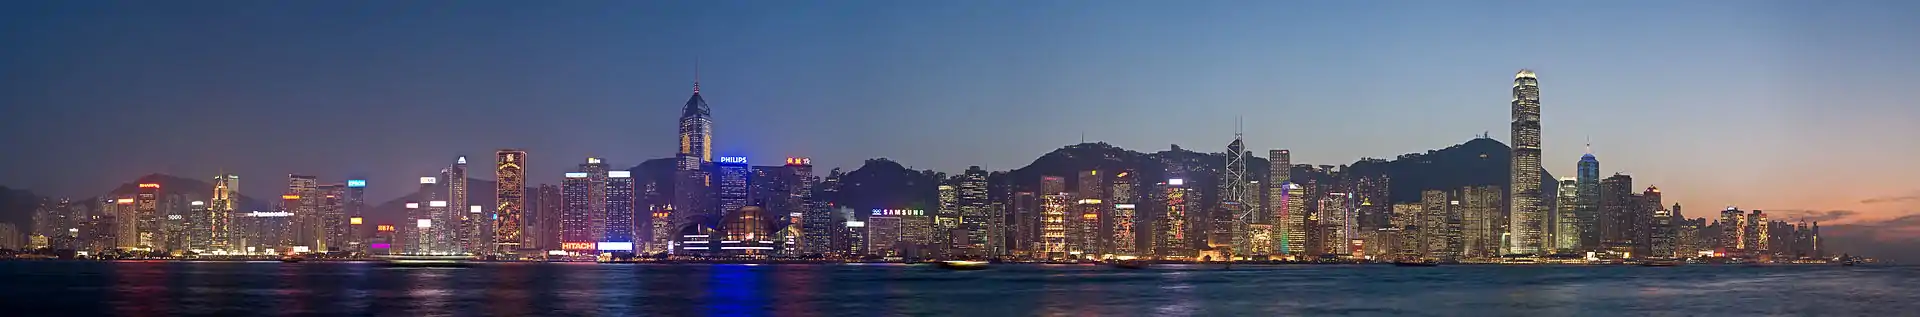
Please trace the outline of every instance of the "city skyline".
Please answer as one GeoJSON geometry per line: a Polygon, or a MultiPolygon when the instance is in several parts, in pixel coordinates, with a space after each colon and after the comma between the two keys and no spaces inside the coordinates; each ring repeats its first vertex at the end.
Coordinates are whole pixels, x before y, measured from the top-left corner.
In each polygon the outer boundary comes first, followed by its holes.
{"type": "MultiPolygon", "coordinates": [[[[1139,51],[1103,55],[1098,63],[1006,54],[1012,65],[1058,63],[1063,70],[1043,80],[1014,80],[1002,87],[906,80],[904,84],[870,73],[845,85],[787,82],[759,78],[755,74],[803,63],[724,49],[752,39],[728,39],[725,27],[665,35],[642,31],[656,41],[703,40],[694,48],[648,55],[649,63],[613,63],[610,70],[570,73],[609,80],[577,83],[582,89],[545,86],[534,82],[464,83],[436,93],[408,95],[376,88],[343,85],[269,89],[244,95],[213,90],[216,83],[276,73],[242,71],[217,62],[225,69],[94,84],[129,92],[124,96],[81,98],[57,92],[5,99],[51,119],[92,118],[77,127],[50,126],[37,120],[9,121],[7,133],[36,136],[22,145],[35,154],[0,171],[7,185],[78,199],[152,172],[199,179],[224,172],[260,180],[239,189],[253,198],[275,197],[273,175],[319,175],[323,180],[369,179],[369,199],[381,202],[401,195],[410,179],[442,168],[446,157],[464,155],[485,158],[486,150],[525,148],[535,158],[527,169],[527,185],[558,184],[566,165],[580,158],[603,156],[617,168],[671,155],[670,124],[694,80],[693,61],[698,59],[707,95],[712,97],[714,156],[754,156],[767,166],[789,156],[813,157],[821,169],[857,167],[864,158],[884,157],[918,168],[956,173],[973,164],[1000,171],[1024,165],[1037,155],[1083,136],[1134,150],[1160,151],[1166,143],[1210,153],[1234,132],[1218,128],[1236,116],[1252,118],[1247,126],[1247,149],[1294,149],[1297,163],[1347,164],[1362,157],[1389,157],[1452,145],[1484,132],[1501,136],[1507,93],[1497,80],[1522,67],[1541,71],[1544,135],[1542,165],[1555,176],[1569,176],[1590,135],[1606,173],[1627,172],[1642,182],[1678,193],[1670,200],[1710,211],[1726,204],[1778,213],[1810,209],[1841,224],[1909,216],[1916,201],[1913,189],[1899,182],[1916,175],[1895,160],[1920,151],[1914,145],[1873,143],[1874,129],[1902,129],[1888,118],[1914,118],[1913,109],[1891,108],[1910,92],[1856,92],[1855,88],[1824,86],[1815,78],[1837,75],[1784,63],[1832,63],[1849,75],[1894,73],[1912,61],[1886,61],[1889,65],[1818,61],[1822,51],[1775,48],[1810,55],[1771,62],[1754,60],[1707,62],[1681,74],[1741,74],[1738,70],[1771,67],[1777,72],[1726,78],[1722,85],[1677,92],[1657,85],[1675,73],[1655,57],[1610,64],[1594,55],[1567,54],[1587,44],[1553,42],[1541,56],[1496,62],[1475,59],[1463,67],[1384,69],[1366,65],[1368,77],[1381,76],[1383,86],[1409,88],[1417,99],[1432,99],[1411,104],[1361,94],[1353,102],[1320,99],[1346,94],[1289,76],[1341,78],[1333,69],[1286,70],[1308,62],[1268,61],[1256,72],[1220,72],[1234,62],[1248,62],[1248,52],[1218,51],[1227,64],[1153,65],[1162,51],[1134,46],[1140,43],[1107,40],[1139,51]],[[340,94],[338,110],[322,112],[319,122],[276,122],[274,110],[246,110],[260,103],[326,108],[329,102],[300,101],[302,96],[340,94]],[[179,127],[177,112],[210,115],[218,121],[236,123],[218,138],[185,138],[180,135],[203,135],[203,128],[179,127]],[[514,88],[511,101],[442,113],[466,99],[455,95],[514,88]],[[967,104],[1019,104],[1039,111],[1023,116],[987,117],[967,104]],[[1148,104],[1195,101],[1172,97],[1199,93],[1199,104],[1222,104],[1187,111],[1150,111],[1148,104]],[[824,106],[828,99],[794,92],[799,88],[839,91],[838,102],[868,102],[876,105],[853,108],[824,106]],[[185,92],[154,92],[155,80],[202,76],[213,81],[160,85],[185,92]],[[334,138],[269,133],[280,125],[329,132],[334,138]],[[1075,69],[1116,62],[1141,67],[1120,73],[1075,69]],[[955,92],[985,92],[994,99],[963,98],[953,103],[933,102],[955,92]],[[1757,88],[1788,88],[1775,100],[1739,94],[1757,88]],[[1799,179],[1808,189],[1783,191],[1765,179],[1799,179]],[[108,133],[136,123],[154,121],[153,133],[108,133]],[[1607,97],[1644,92],[1674,98],[1653,102],[1607,97]],[[472,124],[424,123],[416,119],[451,114],[472,124]],[[1315,125],[1312,121],[1361,120],[1381,127],[1315,125]],[[133,108],[135,96],[151,96],[163,109],[133,108]],[[1147,88],[1143,95],[1106,96],[1103,89],[1147,88]],[[1687,103],[1731,103],[1757,106],[1737,109],[1686,106],[1687,103]],[[1822,112],[1819,107],[1880,111],[1849,116],[1822,112]],[[544,108],[573,116],[514,115],[544,108]],[[1174,79],[1219,75],[1228,79],[1201,83],[1174,79]],[[1093,81],[1091,76],[1124,75],[1134,81],[1093,81]],[[1121,107],[1102,115],[1089,105],[1106,103],[1121,107]],[[589,107],[555,106],[590,97],[589,107]],[[213,103],[205,109],[182,109],[201,99],[213,103]],[[1089,120],[1037,121],[1034,117],[1087,118],[1089,120]],[[488,129],[522,126],[521,132],[488,132],[488,129]],[[633,89],[630,95],[608,94],[606,89],[633,89]],[[1141,76],[1170,76],[1174,80],[1137,80],[1141,76]],[[169,139],[209,140],[192,146],[169,139]],[[1783,128],[1804,125],[1820,127],[1788,132],[1783,128]],[[1858,166],[1883,166],[1894,171],[1865,170],[1858,166]],[[1326,132],[1339,137],[1294,137],[1326,132]],[[205,156],[212,152],[231,152],[225,157],[205,156]],[[290,142],[301,147],[264,146],[290,142]]],[[[76,60],[29,54],[6,65],[23,70],[23,78],[50,78],[43,84],[8,77],[4,86],[14,89],[67,91],[89,76],[53,72],[30,64],[72,65],[76,60]]],[[[1761,13],[1719,11],[1718,22],[1895,24],[1885,15],[1862,13],[1850,21],[1769,16],[1793,10],[1777,3],[1754,4],[1761,13]]],[[[1769,45],[1798,38],[1735,38],[1710,49],[1656,40],[1655,44],[1674,46],[1685,58],[1702,59],[1743,45],[1769,45]]],[[[862,39],[908,41],[888,52],[925,54],[924,48],[950,45],[910,39],[910,34],[852,34],[862,39]]],[[[229,48],[277,42],[242,33],[212,39],[172,38],[229,48]]],[[[15,39],[56,49],[98,48],[34,33],[15,39]]],[[[1832,44],[1912,52],[1912,45],[1869,43],[1864,38],[1838,38],[1832,44]]],[[[1026,22],[1057,36],[1086,35],[1074,28],[1039,22],[1037,17],[1003,18],[1026,22]]],[[[197,14],[249,23],[230,15],[236,12],[162,11],[146,18],[163,20],[197,14]]],[[[966,17],[920,12],[921,8],[879,6],[935,18],[928,23],[962,23],[966,17]]],[[[1089,12],[1088,23],[1112,23],[1141,12],[1089,12]]],[[[115,17],[78,8],[40,8],[79,15],[77,21],[115,17]]],[[[495,47],[494,54],[468,55],[489,62],[526,52],[495,47]]],[[[1410,63],[1380,55],[1345,58],[1351,63],[1410,63]]],[[[1167,14],[1190,18],[1223,8],[1185,8],[1167,14]]],[[[72,39],[115,38],[99,31],[69,30],[72,39]]],[[[1734,27],[1695,29],[1684,35],[1737,33],[1734,27]]],[[[358,43],[338,38],[315,43],[341,50],[358,43]]],[[[1228,39],[1158,40],[1211,46],[1228,39]]],[[[163,39],[193,27],[168,27],[152,31],[163,39]]],[[[1266,33],[1215,26],[1236,38],[1266,33]]],[[[1230,14],[1220,25],[1245,27],[1246,19],[1230,14]]],[[[123,73],[111,68],[88,68],[92,77],[123,73]]],[[[591,54],[627,54],[638,50],[620,46],[591,54]]],[[[1832,25],[1794,35],[1820,38],[1832,25]]],[[[867,69],[899,61],[878,60],[851,67],[867,69]]],[[[1040,50],[1052,54],[1083,51],[1065,46],[1040,50]]],[[[344,77],[389,74],[360,68],[344,77]]],[[[776,72],[791,80],[808,81],[798,71],[776,72]]],[[[1682,18],[1669,16],[1641,26],[1650,28],[1682,18]]],[[[1454,25],[1446,31],[1480,30],[1488,26],[1454,25]]],[[[448,81],[448,78],[420,78],[414,86],[448,81]]],[[[992,44],[980,34],[956,40],[992,44]]],[[[371,61],[326,60],[375,68],[371,61]]],[[[166,67],[108,63],[89,67],[166,67]]],[[[492,69],[482,74],[498,75],[524,68],[492,69]]],[[[684,8],[701,14],[728,16],[708,9],[684,8]]],[[[1059,14],[1064,9],[1045,5],[1036,10],[1059,14]]],[[[1602,42],[1624,40],[1628,35],[1601,36],[1602,42]]],[[[461,38],[443,45],[478,45],[461,38]]],[[[941,76],[968,72],[935,68],[941,76]]],[[[1568,25],[1562,31],[1593,30],[1568,25]]]]}

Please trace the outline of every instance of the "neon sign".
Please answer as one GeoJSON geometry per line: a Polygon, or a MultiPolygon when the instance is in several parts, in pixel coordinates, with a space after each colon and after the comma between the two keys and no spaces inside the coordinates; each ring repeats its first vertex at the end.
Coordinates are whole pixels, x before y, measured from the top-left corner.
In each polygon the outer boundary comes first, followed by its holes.
{"type": "Polygon", "coordinates": [[[744,164],[748,162],[747,157],[741,156],[725,156],[717,158],[717,161],[721,163],[725,163],[744,164]]]}
{"type": "Polygon", "coordinates": [[[362,188],[366,187],[366,180],[347,180],[345,185],[349,188],[362,188]]]}

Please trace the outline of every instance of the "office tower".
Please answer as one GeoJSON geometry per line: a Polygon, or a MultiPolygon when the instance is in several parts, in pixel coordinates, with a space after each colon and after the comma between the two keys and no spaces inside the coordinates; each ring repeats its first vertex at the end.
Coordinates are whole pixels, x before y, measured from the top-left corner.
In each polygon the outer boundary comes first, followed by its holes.
{"type": "Polygon", "coordinates": [[[457,156],[455,162],[442,177],[446,181],[445,186],[448,191],[448,201],[452,211],[449,215],[449,227],[451,239],[457,247],[456,253],[484,254],[478,243],[483,240],[480,236],[480,220],[469,214],[469,191],[467,185],[467,158],[463,156],[457,156]]]}
{"type": "Polygon", "coordinates": [[[596,238],[593,229],[591,212],[595,203],[590,194],[594,185],[588,173],[582,172],[565,173],[561,186],[563,198],[560,235],[561,249],[576,253],[585,253],[593,251],[596,238]]]}
{"type": "Polygon", "coordinates": [[[1008,226],[1008,247],[1016,254],[1030,257],[1038,251],[1041,234],[1041,197],[1033,192],[1014,192],[1011,196],[1008,226]]]}
{"type": "Polygon", "coordinates": [[[238,177],[231,174],[223,174],[215,177],[213,183],[213,192],[207,209],[208,213],[206,218],[209,222],[209,230],[212,236],[209,246],[209,250],[232,251],[238,251],[231,248],[233,241],[233,232],[232,221],[236,209],[238,193],[238,177]]]}
{"type": "Polygon", "coordinates": [[[1731,256],[1744,247],[1739,243],[1741,235],[1739,228],[1741,227],[1740,222],[1744,217],[1744,213],[1733,206],[1730,206],[1721,212],[1720,216],[1714,225],[1719,231],[1718,243],[1715,247],[1720,254],[1731,256]]]}
{"type": "Polygon", "coordinates": [[[496,152],[496,175],[497,183],[493,225],[494,231],[492,240],[496,246],[495,254],[507,253],[521,248],[523,241],[522,227],[525,222],[525,161],[526,151],[512,149],[503,149],[496,152]]]}
{"type": "Polygon", "coordinates": [[[317,178],[309,175],[290,174],[287,192],[282,199],[287,201],[286,210],[293,213],[295,227],[293,231],[294,242],[292,247],[306,246],[308,250],[321,251],[326,250],[325,237],[326,224],[324,216],[320,211],[320,203],[323,198],[319,191],[317,178]]]}
{"type": "Polygon", "coordinates": [[[1221,174],[1219,199],[1214,209],[1208,214],[1208,246],[1222,246],[1230,248],[1237,254],[1245,254],[1249,251],[1250,241],[1246,235],[1247,228],[1240,226],[1253,219],[1240,219],[1251,216],[1246,214],[1257,199],[1248,182],[1253,179],[1247,173],[1247,153],[1241,134],[1236,126],[1235,138],[1226,147],[1224,170],[1221,174]]]}
{"type": "Polygon", "coordinates": [[[1552,246],[1555,253],[1573,253],[1582,249],[1581,238],[1583,233],[1580,204],[1580,188],[1576,177],[1562,177],[1558,182],[1557,213],[1554,220],[1555,227],[1552,246]]]}
{"type": "Polygon", "coordinates": [[[1140,255],[1137,225],[1137,211],[1135,185],[1135,176],[1132,171],[1123,171],[1113,175],[1108,192],[1109,202],[1111,219],[1106,236],[1111,244],[1110,249],[1113,254],[1122,255],[1140,255]]]}
{"type": "Polygon", "coordinates": [[[837,224],[828,205],[824,200],[809,202],[808,210],[802,215],[803,219],[802,240],[803,253],[810,255],[826,255],[831,253],[837,224]]]}
{"type": "Polygon", "coordinates": [[[1291,183],[1290,176],[1291,166],[1289,150],[1279,149],[1269,150],[1268,160],[1269,164],[1268,180],[1265,184],[1267,202],[1264,206],[1267,210],[1266,215],[1259,218],[1263,222],[1276,224],[1275,230],[1276,238],[1275,243],[1280,243],[1288,231],[1282,223],[1284,222],[1288,187],[1291,183]]]}
{"type": "Polygon", "coordinates": [[[1676,248],[1674,226],[1671,211],[1663,209],[1653,211],[1652,226],[1650,234],[1651,253],[1649,256],[1655,258],[1671,258],[1676,256],[1676,248]]]}
{"type": "Polygon", "coordinates": [[[1602,239],[1599,221],[1601,221],[1600,208],[1601,195],[1600,182],[1600,164],[1591,152],[1590,145],[1587,152],[1578,162],[1577,181],[1578,193],[1575,214],[1578,219],[1579,233],[1579,245],[1574,251],[1585,251],[1598,250],[1602,239]]]}
{"type": "Polygon", "coordinates": [[[1461,237],[1460,232],[1459,201],[1451,199],[1451,194],[1444,190],[1424,190],[1422,194],[1421,204],[1423,208],[1421,212],[1421,240],[1425,258],[1443,261],[1451,261],[1457,259],[1461,237]]]}
{"type": "Polygon", "coordinates": [[[680,160],[679,170],[696,170],[701,169],[703,165],[713,159],[711,151],[712,141],[713,123],[708,105],[701,96],[698,82],[696,78],[691,98],[685,103],[679,122],[678,140],[679,148],[677,156],[680,160]]]}
{"type": "Polygon", "coordinates": [[[1398,260],[1408,260],[1423,257],[1425,253],[1424,235],[1423,230],[1425,219],[1423,214],[1425,208],[1422,203],[1402,203],[1392,205],[1393,210],[1392,221],[1393,227],[1400,229],[1397,236],[1396,256],[1398,260]]]}
{"type": "Polygon", "coordinates": [[[1755,257],[1767,255],[1771,250],[1769,226],[1771,226],[1764,212],[1760,210],[1754,210],[1748,215],[1746,224],[1747,228],[1745,234],[1748,241],[1748,249],[1755,257]]]}
{"type": "Polygon", "coordinates": [[[936,187],[936,196],[938,207],[929,219],[931,231],[928,236],[929,240],[925,243],[925,247],[931,250],[935,256],[946,256],[951,250],[954,230],[958,228],[960,214],[959,187],[949,184],[944,184],[947,180],[936,180],[944,183],[936,187]]]}
{"type": "Polygon", "coordinates": [[[1541,250],[1544,217],[1543,192],[1540,187],[1542,169],[1540,159],[1541,147],[1540,102],[1536,76],[1532,71],[1522,69],[1515,77],[1512,92],[1512,170],[1509,188],[1511,192],[1510,213],[1510,234],[1513,244],[1511,252],[1521,254],[1538,254],[1541,250]]]}
{"type": "Polygon", "coordinates": [[[1308,192],[1305,187],[1299,184],[1288,182],[1285,186],[1279,199],[1276,217],[1279,223],[1275,233],[1278,237],[1276,250],[1286,256],[1299,257],[1313,256],[1309,249],[1308,237],[1310,232],[1308,220],[1307,201],[1308,192]]]}
{"type": "Polygon", "coordinates": [[[1461,189],[1460,200],[1460,208],[1462,228],[1461,236],[1463,257],[1478,259],[1494,259],[1503,255],[1501,240],[1504,232],[1502,225],[1506,223],[1500,213],[1503,193],[1500,187],[1495,184],[1485,186],[1469,186],[1461,189]]]}
{"type": "Polygon", "coordinates": [[[1354,181],[1352,194],[1358,203],[1358,224],[1361,232],[1365,233],[1376,232],[1376,229],[1387,227],[1391,217],[1390,178],[1383,174],[1375,175],[1360,176],[1354,181]]]}
{"type": "Polygon", "coordinates": [[[412,232],[408,235],[414,246],[408,249],[413,254],[437,254],[445,251],[440,243],[437,227],[443,227],[447,225],[436,220],[439,215],[443,214],[448,205],[444,199],[445,193],[439,189],[437,177],[420,177],[419,182],[421,196],[419,202],[411,208],[410,219],[412,232]]]}
{"type": "MultiPolygon", "coordinates": [[[[158,251],[165,249],[163,244],[165,237],[160,227],[164,216],[159,209],[159,202],[160,184],[144,183],[138,185],[133,208],[133,222],[135,238],[131,247],[158,251]]],[[[123,218],[123,222],[129,218],[123,218]]]]}
{"type": "Polygon", "coordinates": [[[1157,185],[1164,191],[1163,201],[1159,202],[1163,207],[1164,213],[1161,218],[1156,220],[1155,241],[1155,255],[1163,258],[1174,257],[1188,257],[1193,255],[1188,237],[1189,214],[1198,204],[1198,191],[1186,184],[1184,179],[1173,178],[1157,185]]]}
{"type": "MultiPolygon", "coordinates": [[[[1659,188],[1650,185],[1646,190],[1637,196],[1636,205],[1634,209],[1635,222],[1634,227],[1637,231],[1634,239],[1636,243],[1632,249],[1633,254],[1646,255],[1657,255],[1653,250],[1658,242],[1654,240],[1657,236],[1661,235],[1663,230],[1671,229],[1671,223],[1665,226],[1657,225],[1655,217],[1658,213],[1669,212],[1665,209],[1659,188]]],[[[1666,239],[1671,240],[1671,232],[1666,232],[1666,239]]]]}
{"type": "Polygon", "coordinates": [[[867,249],[871,254],[890,257],[895,256],[902,256],[900,248],[903,219],[906,210],[874,209],[866,222],[867,233],[867,249]]]}
{"type": "Polygon", "coordinates": [[[792,174],[786,170],[786,166],[751,166],[750,171],[748,196],[749,200],[747,205],[760,206],[771,211],[786,212],[789,208],[787,204],[792,196],[787,192],[794,188],[787,183],[792,174]]]}
{"type": "Polygon", "coordinates": [[[349,229],[349,220],[345,212],[347,189],[344,183],[317,186],[316,194],[320,196],[318,206],[323,224],[323,240],[328,249],[314,250],[319,252],[338,251],[349,251],[349,242],[347,238],[347,233],[349,229]]]}
{"type": "Polygon", "coordinates": [[[375,226],[375,229],[368,238],[368,254],[375,255],[390,255],[404,253],[405,250],[395,251],[397,245],[398,247],[395,224],[380,224],[375,226]]]}
{"type": "MultiPolygon", "coordinates": [[[[562,210],[565,203],[560,186],[549,184],[540,184],[529,198],[528,211],[522,218],[528,222],[525,226],[522,243],[526,244],[522,249],[527,249],[544,251],[561,249],[562,210]]],[[[660,230],[664,233],[668,230],[660,230]]]]}
{"type": "Polygon", "coordinates": [[[1318,203],[1320,231],[1325,240],[1322,240],[1320,254],[1342,254],[1348,242],[1359,237],[1356,231],[1357,224],[1353,209],[1350,203],[1349,194],[1340,192],[1330,192],[1320,198],[1318,203]]]}
{"type": "Polygon", "coordinates": [[[349,220],[345,235],[347,250],[364,254],[369,252],[367,241],[369,233],[365,231],[366,211],[365,192],[366,180],[346,180],[344,192],[343,212],[349,220]]]}
{"type": "Polygon", "coordinates": [[[1811,244],[1813,257],[1817,259],[1824,259],[1826,258],[1824,253],[1826,249],[1824,246],[1824,241],[1820,239],[1819,226],[1817,221],[1814,221],[1811,226],[1810,232],[1811,236],[1811,244]]]}
{"type": "Polygon", "coordinates": [[[721,214],[730,213],[735,211],[742,207],[747,206],[749,197],[748,186],[750,179],[750,168],[746,157],[720,157],[716,164],[718,172],[718,197],[721,214]]]}
{"type": "Polygon", "coordinates": [[[1598,217],[1598,226],[1601,232],[1601,249],[1616,252],[1630,252],[1636,242],[1635,238],[1639,231],[1635,224],[1641,223],[1635,212],[1641,204],[1633,193],[1632,177],[1622,174],[1616,174],[1601,181],[1600,189],[1600,211],[1598,217]]]}
{"type": "Polygon", "coordinates": [[[588,228],[588,237],[586,241],[596,243],[604,240],[605,227],[608,221],[606,208],[608,173],[610,166],[598,158],[588,157],[585,163],[579,165],[579,172],[587,174],[586,201],[588,202],[586,211],[588,228]]]}
{"type": "Polygon", "coordinates": [[[976,257],[989,255],[987,245],[988,237],[987,233],[991,203],[987,188],[988,172],[978,166],[972,166],[957,177],[955,192],[955,202],[959,210],[955,224],[949,227],[964,236],[954,237],[954,241],[963,242],[954,244],[953,249],[956,253],[976,257]]]}
{"type": "Polygon", "coordinates": [[[606,172],[607,182],[604,191],[607,198],[603,201],[606,214],[601,218],[605,219],[604,230],[597,245],[599,251],[634,252],[635,232],[635,181],[630,172],[617,170],[606,172]]]}
{"type": "Polygon", "coordinates": [[[1064,259],[1069,257],[1069,241],[1066,221],[1073,203],[1071,194],[1066,192],[1064,178],[1056,176],[1043,176],[1042,181],[1040,246],[1041,257],[1047,259],[1064,259]]]}
{"type": "Polygon", "coordinates": [[[840,235],[842,241],[836,244],[844,246],[841,252],[844,256],[851,258],[856,258],[871,254],[870,250],[866,248],[868,241],[868,232],[865,222],[857,220],[851,213],[851,209],[843,208],[834,211],[843,221],[841,222],[844,227],[844,233],[840,235]]]}

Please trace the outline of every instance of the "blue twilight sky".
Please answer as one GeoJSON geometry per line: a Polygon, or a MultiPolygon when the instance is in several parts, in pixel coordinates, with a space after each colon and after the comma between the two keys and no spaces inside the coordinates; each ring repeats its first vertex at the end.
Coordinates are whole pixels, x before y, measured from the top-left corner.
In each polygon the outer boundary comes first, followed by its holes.
{"type": "Polygon", "coordinates": [[[1444,147],[1486,132],[1508,141],[1510,76],[1523,67],[1540,72],[1547,167],[1568,177],[1589,136],[1606,173],[1627,172],[1701,216],[1728,204],[1771,210],[1853,210],[1855,221],[1893,218],[1919,211],[1920,147],[1920,83],[1920,1],[1378,1],[673,1],[16,1],[0,4],[0,132],[6,136],[0,184],[60,195],[94,195],[149,172],[206,178],[222,170],[241,174],[249,195],[276,195],[287,172],[372,180],[375,201],[395,197],[413,186],[391,186],[434,172],[460,154],[486,157],[498,147],[530,149],[534,182],[552,183],[585,156],[602,156],[621,167],[674,152],[675,117],[689,93],[698,59],[703,90],[716,118],[716,152],[771,164],[786,156],[809,156],[822,168],[857,166],[864,158],[888,157],[917,168],[958,171],[970,165],[1009,170],[1082,137],[1147,152],[1181,146],[1218,152],[1232,139],[1234,117],[1244,117],[1250,149],[1290,148],[1299,163],[1335,164],[1444,147]]]}

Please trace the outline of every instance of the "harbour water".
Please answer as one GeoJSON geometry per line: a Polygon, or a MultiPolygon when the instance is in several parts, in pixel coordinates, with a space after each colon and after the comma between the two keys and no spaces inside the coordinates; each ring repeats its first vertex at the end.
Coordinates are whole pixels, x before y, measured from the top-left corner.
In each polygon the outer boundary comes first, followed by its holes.
{"type": "Polygon", "coordinates": [[[1327,316],[1352,315],[1435,316],[1758,316],[1781,315],[1860,316],[1911,316],[1920,310],[1920,267],[1878,266],[1490,266],[1395,267],[1387,265],[1204,266],[1164,265],[1138,271],[1091,265],[997,265],[981,271],[951,271],[923,265],[705,265],[550,263],[488,263],[465,268],[385,268],[372,263],[182,262],[94,262],[0,261],[0,316],[838,316],[1327,316]]]}

